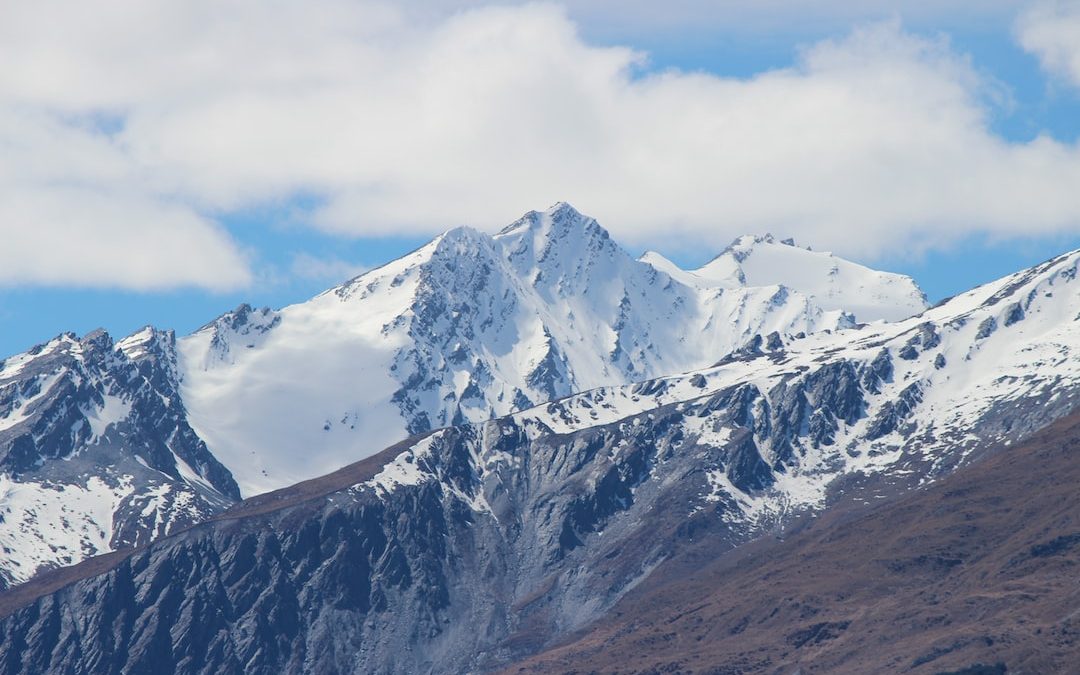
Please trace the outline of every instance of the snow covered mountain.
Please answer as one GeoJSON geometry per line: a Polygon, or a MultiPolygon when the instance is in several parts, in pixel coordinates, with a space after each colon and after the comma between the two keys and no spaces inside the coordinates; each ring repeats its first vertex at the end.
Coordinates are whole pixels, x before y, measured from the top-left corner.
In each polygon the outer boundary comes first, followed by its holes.
{"type": "Polygon", "coordinates": [[[774,347],[796,334],[849,327],[859,320],[906,317],[925,308],[925,297],[908,277],[872,271],[837,258],[776,244],[770,239],[742,239],[703,270],[688,274],[657,258],[635,261],[593,220],[560,203],[544,213],[531,212],[492,237],[467,228],[451,230],[415,252],[301,304],[277,311],[240,308],[178,343],[184,397],[193,427],[234,474],[246,496],[328,472],[347,462],[367,456],[409,434],[460,423],[481,421],[590,388],[632,382],[706,366],[760,336],[770,336],[774,347]],[[704,274],[726,260],[738,260],[747,270],[720,282],[704,274]],[[854,315],[843,305],[849,302],[859,310],[854,315]]]}
{"type": "Polygon", "coordinates": [[[833,255],[799,248],[791,238],[778,242],[772,235],[740,237],[718,256],[697,270],[684,271],[658,253],[648,252],[642,259],[690,286],[730,288],[780,285],[795,289],[811,298],[816,306],[826,311],[842,310],[853,314],[862,322],[902,320],[926,309],[926,297],[909,277],[873,270],[833,255]]]}
{"type": "Polygon", "coordinates": [[[186,669],[196,662],[207,671],[255,670],[295,672],[466,672],[496,668],[551,644],[601,616],[641,580],[694,540],[711,539],[714,552],[742,544],[808,510],[876,500],[925,484],[985,454],[1002,450],[1077,409],[1080,395],[1080,250],[957,297],[914,318],[772,345],[755,343],[706,369],[631,384],[600,387],[502,417],[428,432],[324,478],[246,501],[222,518],[25,591],[0,623],[0,661],[9,672],[46,669],[79,671],[104,664],[117,671],[186,669]]]}
{"type": "MultiPolygon", "coordinates": [[[[789,286],[779,271],[760,285],[741,280],[706,284],[671,266],[633,260],[594,220],[561,203],[543,213],[533,211],[492,237],[463,227],[448,232],[413,253],[300,304],[277,311],[242,306],[183,339],[149,328],[117,343],[100,331],[79,340],[68,334],[3,363],[0,374],[0,543],[8,553],[0,562],[3,583],[22,582],[43,566],[66,564],[180,529],[216,513],[238,499],[327,473],[411,435],[454,424],[480,422],[595,387],[621,385],[706,366],[742,347],[778,349],[794,335],[851,326],[856,322],[824,285],[834,267],[873,291],[860,306],[867,318],[921,310],[923,298],[909,278],[883,274],[796,248],[785,252],[802,260],[789,286]]],[[[759,259],[773,243],[764,238],[739,248],[744,259],[759,259]]]]}
{"type": "Polygon", "coordinates": [[[89,556],[122,547],[138,545],[199,521],[236,500],[240,496],[234,480],[187,424],[187,415],[177,391],[174,335],[147,329],[116,345],[100,330],[80,339],[68,333],[21,355],[0,361],[0,564],[0,588],[28,579],[42,566],[73,564],[89,556]]]}

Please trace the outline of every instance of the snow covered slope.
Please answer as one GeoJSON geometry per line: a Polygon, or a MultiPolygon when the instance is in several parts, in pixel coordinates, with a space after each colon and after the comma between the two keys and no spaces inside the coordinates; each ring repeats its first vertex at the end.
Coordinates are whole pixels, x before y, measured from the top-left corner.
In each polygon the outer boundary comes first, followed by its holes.
{"type": "Polygon", "coordinates": [[[824,310],[842,310],[854,314],[859,321],[868,322],[879,320],[895,321],[917,314],[926,308],[926,297],[912,279],[907,276],[873,270],[830,254],[797,247],[793,240],[776,241],[772,235],[740,237],[718,256],[697,270],[683,271],[659,254],[650,251],[641,259],[667,272],[684,283],[696,286],[734,288],[752,286],[782,285],[800,292],[811,298],[814,304],[824,310]]]}
{"type": "Polygon", "coordinates": [[[176,388],[173,334],[146,329],[116,345],[100,330],[80,339],[68,334],[0,362],[0,555],[0,588],[26,580],[42,567],[71,564],[114,548],[139,544],[199,521],[234,501],[239,495],[235,482],[190,428],[176,388]]]}
{"type": "Polygon", "coordinates": [[[371,454],[409,434],[464,422],[484,420],[594,387],[632,382],[705,366],[761,336],[770,336],[774,348],[792,335],[851,326],[856,319],[841,306],[847,299],[874,315],[906,315],[924,308],[922,297],[908,278],[874,273],[832,257],[807,257],[795,279],[823,297],[824,305],[796,286],[784,285],[780,271],[761,284],[702,283],[628,256],[597,222],[560,203],[544,213],[531,212],[492,237],[467,228],[451,230],[415,252],[306,302],[277,311],[240,308],[179,342],[184,400],[193,426],[213,451],[234,473],[245,495],[255,494],[323,473],[371,454]],[[859,270],[859,297],[822,291],[830,270],[836,266],[845,285],[859,270]],[[914,293],[898,308],[878,305],[895,301],[893,287],[914,293]]]}
{"type": "Polygon", "coordinates": [[[536,438],[549,434],[573,434],[610,425],[625,427],[628,421],[657,410],[677,410],[684,449],[739,450],[738,462],[702,463],[704,500],[726,504],[725,518],[757,527],[800,509],[826,506],[830,493],[863,476],[888,476],[890,482],[917,486],[950,471],[976,453],[1006,447],[1080,408],[1080,250],[960,295],[914,318],[828,334],[819,333],[774,350],[743,350],[711,368],[628,386],[599,388],[512,416],[536,438]]]}

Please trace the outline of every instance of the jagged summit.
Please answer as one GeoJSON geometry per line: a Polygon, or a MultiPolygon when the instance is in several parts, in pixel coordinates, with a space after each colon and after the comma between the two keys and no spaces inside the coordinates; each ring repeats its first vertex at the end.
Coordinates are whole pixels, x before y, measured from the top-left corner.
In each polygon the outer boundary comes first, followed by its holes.
{"type": "Polygon", "coordinates": [[[462,225],[455,227],[444,232],[433,240],[436,251],[444,250],[448,247],[463,245],[474,245],[480,242],[487,242],[490,238],[485,234],[469,226],[462,225]]]}
{"type": "Polygon", "coordinates": [[[494,240],[507,242],[524,240],[526,233],[530,234],[538,249],[542,249],[554,242],[596,239],[610,240],[610,234],[601,226],[597,220],[578,211],[567,202],[559,202],[545,211],[530,211],[494,235],[494,240]]]}
{"type": "MultiPolygon", "coordinates": [[[[809,246],[803,247],[799,246],[793,237],[779,239],[771,233],[760,235],[747,234],[737,237],[720,253],[704,265],[700,269],[708,268],[712,265],[727,258],[734,258],[740,262],[748,258],[756,251],[788,248],[803,252],[814,253],[813,249],[809,246]]],[[[823,257],[836,257],[829,253],[822,253],[823,257]]]]}
{"type": "Polygon", "coordinates": [[[0,548],[0,588],[28,578],[42,567],[72,563],[117,547],[139,544],[210,516],[240,496],[235,481],[189,426],[176,381],[175,338],[171,332],[147,328],[117,343],[101,328],[81,337],[69,332],[0,363],[0,548]]]}
{"type": "Polygon", "coordinates": [[[304,302],[277,310],[242,304],[185,337],[147,327],[115,343],[102,332],[81,339],[71,333],[0,363],[0,456],[28,471],[2,502],[25,514],[65,504],[57,525],[113,518],[88,545],[37,538],[20,517],[5,513],[0,535],[38,547],[39,560],[69,561],[181,525],[220,509],[240,494],[254,495],[331,471],[411,435],[462,423],[480,422],[598,387],[623,385],[714,364],[734,351],[778,353],[798,335],[852,326],[844,309],[828,309],[796,285],[712,285],[657,259],[633,260],[595,220],[561,203],[546,211],[531,212],[494,236],[467,227],[450,230],[412,252],[304,302]],[[60,492],[46,487],[34,464],[43,457],[45,470],[61,477],[60,492]],[[18,502],[12,494],[38,495],[18,502]],[[90,484],[100,491],[80,497],[90,484]]]}
{"type": "Polygon", "coordinates": [[[544,211],[532,210],[526,213],[522,217],[505,227],[496,234],[496,238],[524,230],[539,232],[553,232],[557,236],[576,231],[585,232],[592,230],[598,230],[606,233],[595,219],[581,213],[570,204],[561,200],[544,211]]]}
{"type": "Polygon", "coordinates": [[[724,290],[629,256],[595,220],[562,201],[545,211],[531,211],[492,237],[467,227],[450,230],[423,247],[312,300],[279,311],[246,309],[226,315],[178,344],[185,399],[190,405],[194,426],[227,464],[241,466],[239,479],[247,495],[282,486],[300,476],[312,476],[368,454],[406,435],[465,421],[479,421],[593,387],[634,381],[711,364],[759,335],[792,335],[852,325],[844,309],[825,309],[797,287],[742,285],[724,290]]]}
{"type": "Polygon", "coordinates": [[[746,250],[756,245],[765,244],[774,244],[794,247],[798,247],[795,239],[790,237],[778,240],[772,233],[766,233],[762,235],[756,235],[748,234],[737,237],[723,252],[714,258],[714,260],[724,255],[729,252],[746,250]]]}
{"type": "Polygon", "coordinates": [[[531,276],[537,284],[547,279],[551,283],[557,283],[574,285],[581,291],[587,290],[586,282],[592,268],[604,258],[615,261],[617,266],[625,268],[634,264],[629,255],[611,239],[610,235],[595,219],[580,213],[566,202],[560,202],[543,212],[531,211],[493,237],[495,243],[518,273],[531,276]],[[579,277],[575,284],[567,277],[579,277]]]}

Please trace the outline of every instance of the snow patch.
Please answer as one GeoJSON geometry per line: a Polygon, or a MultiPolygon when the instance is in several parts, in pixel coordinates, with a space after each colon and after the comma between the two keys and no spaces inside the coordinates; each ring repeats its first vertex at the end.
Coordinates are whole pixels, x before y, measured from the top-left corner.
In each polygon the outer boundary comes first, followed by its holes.
{"type": "Polygon", "coordinates": [[[42,482],[15,482],[8,474],[0,474],[0,549],[4,554],[2,573],[13,583],[25,582],[43,565],[71,565],[88,557],[110,551],[114,512],[124,498],[133,492],[131,476],[120,477],[118,487],[112,487],[102,479],[95,476],[88,479],[84,485],[52,485],[42,482]]]}

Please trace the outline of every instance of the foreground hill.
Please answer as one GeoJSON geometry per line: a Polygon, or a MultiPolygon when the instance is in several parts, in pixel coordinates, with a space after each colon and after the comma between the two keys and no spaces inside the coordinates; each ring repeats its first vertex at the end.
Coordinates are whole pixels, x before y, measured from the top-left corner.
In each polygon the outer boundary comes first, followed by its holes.
{"type": "Polygon", "coordinates": [[[1080,658],[1080,589],[1076,584],[1080,553],[1080,415],[1073,415],[1017,446],[898,499],[871,506],[846,505],[799,524],[782,537],[771,537],[720,556],[710,540],[664,565],[620,602],[605,619],[560,647],[507,669],[506,673],[889,673],[1073,673],[1080,658]]]}
{"type": "MultiPolygon", "coordinates": [[[[8,617],[0,621],[0,661],[8,671],[353,672],[462,672],[495,668],[550,648],[603,617],[632,591],[706,540],[712,556],[744,546],[813,512],[888,499],[930,483],[993,452],[1001,452],[1076,410],[1080,400],[1079,251],[966,293],[913,319],[777,344],[756,341],[712,368],[629,385],[602,387],[496,419],[426,432],[377,456],[319,480],[249,500],[221,517],[143,547],[41,578],[2,597],[8,617]]],[[[803,645],[828,641],[848,618],[811,622],[803,645]]],[[[1068,521],[1044,533],[1048,547],[1071,541],[1068,521]]],[[[944,560],[914,561],[912,570],[951,564],[944,560]]]]}

